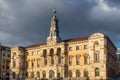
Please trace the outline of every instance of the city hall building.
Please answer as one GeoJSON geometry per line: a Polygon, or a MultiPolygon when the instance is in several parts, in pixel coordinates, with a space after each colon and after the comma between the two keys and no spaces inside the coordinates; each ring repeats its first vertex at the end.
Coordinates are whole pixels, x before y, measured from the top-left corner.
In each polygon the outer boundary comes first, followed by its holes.
{"type": "Polygon", "coordinates": [[[50,80],[54,80],[58,79],[62,80],[87,80],[85,79],[93,80],[98,79],[96,80],[107,79],[115,79],[116,75],[115,73],[116,67],[116,48],[111,41],[107,36],[101,33],[95,33],[87,37],[77,38],[62,40],[59,35],[58,24],[58,20],[56,15],[56,11],[54,10],[53,16],[51,20],[50,31],[49,35],[46,40],[45,43],[41,44],[34,44],[26,47],[16,46],[12,47],[11,50],[11,62],[10,66],[11,70],[10,77],[11,80],[21,79],[30,80],[46,80],[46,79],[50,80]]]}

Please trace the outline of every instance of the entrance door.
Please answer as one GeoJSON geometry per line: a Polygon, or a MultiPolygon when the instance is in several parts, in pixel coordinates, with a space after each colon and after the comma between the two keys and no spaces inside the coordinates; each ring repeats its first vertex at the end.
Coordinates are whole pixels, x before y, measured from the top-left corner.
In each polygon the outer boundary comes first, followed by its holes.
{"type": "Polygon", "coordinates": [[[50,70],[49,73],[49,79],[52,80],[56,77],[55,76],[54,71],[50,70]]]}

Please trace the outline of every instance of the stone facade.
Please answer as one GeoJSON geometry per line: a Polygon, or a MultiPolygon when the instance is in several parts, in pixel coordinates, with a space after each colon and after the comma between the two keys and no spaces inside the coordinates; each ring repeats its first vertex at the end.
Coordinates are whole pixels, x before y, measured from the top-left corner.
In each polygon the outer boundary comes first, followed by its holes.
{"type": "Polygon", "coordinates": [[[120,76],[120,48],[118,48],[117,51],[117,69],[116,70],[117,76],[120,76]]]}
{"type": "Polygon", "coordinates": [[[59,38],[58,24],[58,20],[56,16],[56,11],[54,11],[54,14],[51,21],[50,32],[50,34],[47,39],[46,43],[42,44],[36,44],[25,47],[16,46],[11,48],[11,80],[15,80],[19,78],[23,78],[27,80],[32,79],[48,79],[50,80],[63,78],[65,80],[71,79],[72,80],[82,80],[89,79],[93,80],[98,79],[98,80],[103,79],[115,79],[116,75],[115,73],[116,61],[116,48],[107,36],[101,33],[95,33],[87,37],[70,39],[66,40],[61,40],[60,36],[59,38]]]}
{"type": "Polygon", "coordinates": [[[0,80],[4,79],[5,78],[9,78],[9,77],[10,67],[9,69],[10,65],[10,48],[2,45],[0,45],[0,80]]]}

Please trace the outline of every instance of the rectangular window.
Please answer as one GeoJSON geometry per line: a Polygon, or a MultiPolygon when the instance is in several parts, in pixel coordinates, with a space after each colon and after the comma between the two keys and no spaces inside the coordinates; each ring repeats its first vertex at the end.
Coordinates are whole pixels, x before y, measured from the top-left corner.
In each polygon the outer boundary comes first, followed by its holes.
{"type": "Polygon", "coordinates": [[[118,56],[118,60],[120,60],[120,53],[118,56]]]}
{"type": "Polygon", "coordinates": [[[84,50],[88,49],[87,48],[87,45],[84,45],[84,50]]]}
{"type": "Polygon", "coordinates": [[[51,60],[51,65],[54,65],[54,59],[52,55],[51,60]]]}
{"type": "Polygon", "coordinates": [[[61,64],[62,60],[62,58],[59,54],[58,56],[58,64],[61,64]]]}
{"type": "Polygon", "coordinates": [[[95,62],[99,62],[99,54],[95,54],[95,62]]]}
{"type": "Polygon", "coordinates": [[[37,51],[37,55],[40,55],[40,51],[37,51]]]}
{"type": "Polygon", "coordinates": [[[76,46],[76,50],[79,50],[79,46],[76,46]]]}
{"type": "Polygon", "coordinates": [[[84,57],[84,64],[88,64],[88,56],[86,54],[84,57]]]}
{"type": "Polygon", "coordinates": [[[69,47],[69,51],[72,51],[72,47],[69,47]]]}
{"type": "Polygon", "coordinates": [[[3,63],[5,63],[5,59],[3,59],[3,63]]]}
{"type": "Polygon", "coordinates": [[[4,64],[3,66],[3,70],[5,68],[4,64]]]}
{"type": "Polygon", "coordinates": [[[28,62],[26,60],[26,68],[28,68],[28,62]]]}
{"type": "Polygon", "coordinates": [[[10,57],[10,54],[8,54],[8,57],[10,57]]]}
{"type": "Polygon", "coordinates": [[[69,65],[72,65],[72,56],[69,56],[69,65]]]}
{"type": "Polygon", "coordinates": [[[37,67],[40,67],[40,60],[38,58],[37,63],[37,67]]]}
{"type": "Polygon", "coordinates": [[[8,69],[9,69],[9,66],[5,67],[8,69]]]}
{"type": "Polygon", "coordinates": [[[34,72],[31,73],[31,78],[34,78],[34,72]]]}
{"type": "Polygon", "coordinates": [[[44,65],[47,65],[47,59],[48,58],[44,57],[44,65]]]}
{"type": "Polygon", "coordinates": [[[28,78],[28,72],[26,72],[26,78],[28,78]]]}
{"type": "Polygon", "coordinates": [[[32,69],[34,66],[34,60],[31,61],[32,65],[32,69]]]}
{"type": "Polygon", "coordinates": [[[76,57],[76,65],[79,65],[80,63],[80,56],[78,54],[76,57]]]}
{"type": "Polygon", "coordinates": [[[10,63],[10,61],[8,60],[6,60],[6,65],[10,63]]]}
{"type": "Polygon", "coordinates": [[[3,56],[5,56],[5,53],[3,53],[3,56]]]}
{"type": "Polygon", "coordinates": [[[14,60],[13,62],[13,68],[17,67],[16,66],[16,62],[14,60]]]}
{"type": "Polygon", "coordinates": [[[35,55],[35,52],[33,50],[32,55],[35,55]]]}

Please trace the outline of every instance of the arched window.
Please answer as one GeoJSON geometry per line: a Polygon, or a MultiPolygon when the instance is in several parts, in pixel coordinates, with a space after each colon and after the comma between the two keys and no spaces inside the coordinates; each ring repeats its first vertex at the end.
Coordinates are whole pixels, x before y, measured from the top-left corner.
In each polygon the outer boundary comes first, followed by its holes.
{"type": "Polygon", "coordinates": [[[50,70],[49,73],[49,78],[52,79],[56,76],[55,75],[54,71],[50,70]]]}
{"type": "Polygon", "coordinates": [[[47,53],[47,50],[45,48],[43,51],[43,57],[46,57],[47,53]]]}
{"type": "Polygon", "coordinates": [[[98,41],[95,41],[94,44],[94,51],[97,50],[97,49],[99,45],[98,41]]]}
{"type": "Polygon", "coordinates": [[[72,72],[73,71],[69,70],[69,77],[72,78],[72,72]]]}
{"type": "Polygon", "coordinates": [[[95,76],[100,76],[100,72],[99,68],[95,68],[95,76]]]}
{"type": "Polygon", "coordinates": [[[57,54],[58,60],[58,64],[61,64],[62,60],[62,58],[60,54],[61,54],[61,48],[57,48],[57,54]]]}
{"type": "Polygon", "coordinates": [[[51,49],[50,50],[51,62],[52,66],[54,64],[54,60],[53,55],[54,55],[54,51],[55,50],[51,49]]]}
{"type": "Polygon", "coordinates": [[[40,78],[40,74],[41,73],[37,72],[37,78],[40,78]]]}
{"type": "Polygon", "coordinates": [[[44,79],[45,77],[46,79],[46,72],[44,70],[42,74],[44,79]]]}
{"type": "Polygon", "coordinates": [[[84,69],[84,77],[88,77],[88,73],[87,69],[84,69]]]}
{"type": "Polygon", "coordinates": [[[76,77],[79,78],[80,76],[80,71],[78,70],[76,70],[76,77]]]}
{"type": "Polygon", "coordinates": [[[50,55],[53,55],[54,53],[54,49],[50,49],[50,55]]]}
{"type": "Polygon", "coordinates": [[[13,73],[13,79],[17,78],[16,77],[16,73],[14,71],[13,73]]]}
{"type": "Polygon", "coordinates": [[[57,53],[58,55],[61,54],[61,48],[57,48],[57,53]]]}
{"type": "Polygon", "coordinates": [[[47,65],[47,50],[45,48],[43,51],[44,63],[44,65],[47,65]]]}
{"type": "Polygon", "coordinates": [[[94,46],[98,46],[99,45],[98,41],[95,41],[94,44],[94,46]]]}

